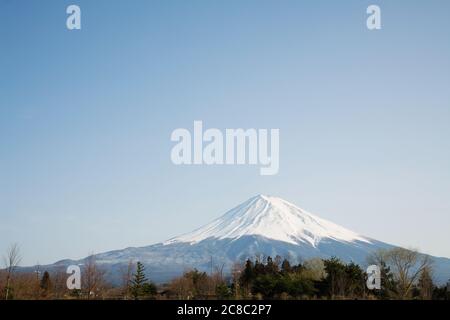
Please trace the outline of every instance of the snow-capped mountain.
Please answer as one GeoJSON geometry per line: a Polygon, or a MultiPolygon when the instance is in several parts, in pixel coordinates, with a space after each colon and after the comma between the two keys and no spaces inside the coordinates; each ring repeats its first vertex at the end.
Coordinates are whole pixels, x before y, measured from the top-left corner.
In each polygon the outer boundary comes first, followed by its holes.
{"type": "Polygon", "coordinates": [[[280,198],[262,195],[258,195],[246,201],[212,222],[190,233],[168,240],[163,244],[185,243],[195,244],[210,238],[217,239],[238,239],[244,236],[261,236],[270,239],[298,245],[307,244],[315,247],[322,239],[330,239],[338,241],[347,242],[361,241],[371,244],[370,240],[338,225],[309,213],[294,205],[280,198]]]}
{"type": "MultiPolygon", "coordinates": [[[[310,258],[327,258],[336,256],[346,262],[354,261],[363,267],[367,265],[367,257],[376,250],[393,248],[395,246],[363,236],[308,212],[280,198],[258,195],[237,206],[210,223],[191,232],[168,240],[164,242],[144,247],[134,247],[102,253],[95,255],[96,262],[106,269],[111,281],[119,281],[121,270],[125,269],[130,261],[143,263],[151,280],[158,282],[163,282],[188,270],[195,268],[205,271],[211,270],[212,265],[223,267],[225,272],[230,271],[233,264],[258,257],[267,256],[287,258],[294,264],[310,258]]],[[[450,279],[450,259],[433,257],[434,263],[435,280],[442,283],[450,279]]],[[[73,264],[83,264],[85,259],[76,261],[72,260],[63,260],[51,265],[40,267],[49,271],[73,264]]]]}

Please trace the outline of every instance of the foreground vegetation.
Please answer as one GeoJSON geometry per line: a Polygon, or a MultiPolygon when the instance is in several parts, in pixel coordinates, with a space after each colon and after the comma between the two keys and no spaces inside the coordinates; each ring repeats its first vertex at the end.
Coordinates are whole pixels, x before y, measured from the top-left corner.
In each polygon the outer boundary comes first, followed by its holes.
{"type": "Polygon", "coordinates": [[[6,256],[5,263],[6,268],[0,271],[0,299],[177,299],[398,299],[449,300],[450,296],[447,286],[436,286],[433,282],[432,266],[428,257],[411,250],[399,249],[378,252],[369,257],[368,263],[381,266],[381,290],[368,290],[366,285],[367,275],[360,266],[352,262],[346,263],[334,257],[329,259],[311,259],[298,264],[292,265],[289,260],[278,257],[259,257],[233,266],[231,273],[224,274],[222,266],[208,273],[195,270],[188,271],[168,283],[157,286],[148,279],[143,264],[130,262],[121,272],[122,284],[114,286],[106,282],[104,271],[95,262],[94,255],[90,256],[82,269],[82,290],[68,290],[66,285],[67,275],[64,270],[51,273],[44,270],[37,270],[33,273],[21,273],[16,271],[16,267],[20,261],[18,246],[13,246],[6,256]]]}

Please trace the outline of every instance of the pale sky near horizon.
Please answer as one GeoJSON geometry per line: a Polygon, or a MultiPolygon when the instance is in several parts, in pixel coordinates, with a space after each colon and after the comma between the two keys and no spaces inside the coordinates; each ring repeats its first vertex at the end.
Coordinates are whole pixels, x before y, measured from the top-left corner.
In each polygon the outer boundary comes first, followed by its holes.
{"type": "Polygon", "coordinates": [[[52,263],[63,258],[82,258],[89,253],[154,244],[201,226],[258,193],[279,196],[315,214],[380,241],[418,249],[434,255],[450,257],[450,25],[448,0],[418,1],[351,0],[345,1],[252,0],[242,1],[170,0],[166,1],[0,0],[0,257],[13,242],[20,243],[24,265],[52,263]],[[202,120],[205,128],[280,128],[280,172],[274,176],[260,176],[258,166],[174,166],[170,160],[170,133],[177,128],[192,129],[194,120],[202,120]],[[372,3],[381,6],[382,30],[370,31],[366,28],[366,7],[372,3]],[[66,30],[67,5],[78,4],[82,12],[82,30],[66,30]]]}

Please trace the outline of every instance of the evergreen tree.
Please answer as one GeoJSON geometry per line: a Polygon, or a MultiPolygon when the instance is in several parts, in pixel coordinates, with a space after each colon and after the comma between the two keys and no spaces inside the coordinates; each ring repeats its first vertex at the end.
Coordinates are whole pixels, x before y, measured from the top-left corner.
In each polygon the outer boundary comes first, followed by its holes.
{"type": "Polygon", "coordinates": [[[143,264],[137,261],[137,267],[136,271],[133,275],[133,279],[131,281],[131,285],[130,289],[132,296],[136,299],[151,296],[156,294],[156,289],[155,285],[149,282],[145,275],[145,268],[143,264]]]}
{"type": "Polygon", "coordinates": [[[447,284],[439,287],[436,286],[433,291],[433,294],[432,299],[435,300],[450,300],[450,280],[447,284]]]}
{"type": "Polygon", "coordinates": [[[261,294],[264,299],[269,299],[274,297],[278,292],[279,283],[280,277],[276,275],[267,273],[269,274],[264,274],[257,276],[255,280],[252,288],[253,294],[261,294]]]}
{"type": "Polygon", "coordinates": [[[251,260],[249,258],[246,262],[244,269],[241,275],[239,280],[241,287],[245,288],[247,291],[248,294],[250,290],[255,277],[255,273],[254,266],[251,260]]]}
{"type": "Polygon", "coordinates": [[[364,271],[358,265],[353,262],[346,265],[345,269],[346,277],[346,282],[345,295],[351,297],[360,297],[364,296],[366,283],[366,279],[364,271]]]}
{"type": "Polygon", "coordinates": [[[330,297],[333,298],[337,295],[340,296],[345,296],[345,287],[346,277],[345,266],[337,257],[333,257],[324,261],[325,270],[327,275],[324,280],[326,284],[327,290],[330,297]]]}
{"type": "Polygon", "coordinates": [[[288,276],[284,276],[286,288],[282,291],[287,293],[291,296],[297,298],[311,297],[316,294],[317,291],[314,285],[314,281],[301,273],[297,273],[289,274],[288,276]]]}
{"type": "Polygon", "coordinates": [[[157,289],[156,285],[151,282],[147,282],[143,284],[142,289],[142,296],[145,297],[152,297],[157,294],[157,289]]]}
{"type": "Polygon", "coordinates": [[[218,299],[228,299],[232,297],[232,292],[228,286],[224,283],[222,282],[217,285],[215,289],[215,292],[218,299]]]}
{"type": "Polygon", "coordinates": [[[45,271],[40,282],[40,288],[45,291],[48,291],[51,287],[51,282],[49,273],[46,271],[45,271]]]}
{"type": "Polygon", "coordinates": [[[278,265],[274,262],[272,258],[269,256],[267,259],[267,263],[264,269],[265,269],[265,273],[273,275],[278,273],[279,269],[278,270],[278,265]]]}
{"type": "Polygon", "coordinates": [[[292,270],[290,263],[287,259],[284,259],[282,263],[281,270],[282,273],[286,274],[291,272],[292,270]]]}
{"type": "Polygon", "coordinates": [[[389,266],[387,265],[385,261],[380,261],[379,264],[381,276],[381,289],[379,290],[374,290],[374,292],[375,296],[381,299],[387,299],[395,297],[397,294],[397,284],[389,266]]]}
{"type": "Polygon", "coordinates": [[[50,291],[52,287],[52,284],[49,273],[46,271],[45,271],[42,277],[39,285],[43,296],[47,296],[50,291]]]}
{"type": "Polygon", "coordinates": [[[258,277],[257,276],[265,274],[265,267],[263,263],[257,260],[256,262],[255,260],[254,271],[254,278],[258,277]]]}

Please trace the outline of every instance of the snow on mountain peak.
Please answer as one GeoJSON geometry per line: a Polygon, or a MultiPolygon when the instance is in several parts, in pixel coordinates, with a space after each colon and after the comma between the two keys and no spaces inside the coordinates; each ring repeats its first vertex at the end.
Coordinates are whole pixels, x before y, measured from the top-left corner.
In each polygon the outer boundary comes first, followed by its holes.
{"type": "Polygon", "coordinates": [[[243,236],[258,235],[271,239],[296,244],[307,243],[315,247],[322,239],[329,239],[344,242],[362,241],[368,243],[372,242],[367,238],[363,237],[352,231],[316,216],[280,198],[260,194],[248,200],[227,212],[223,215],[210,223],[191,232],[168,240],[163,244],[168,244],[181,242],[194,244],[209,238],[224,239],[237,239],[243,236]]]}

